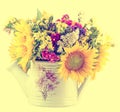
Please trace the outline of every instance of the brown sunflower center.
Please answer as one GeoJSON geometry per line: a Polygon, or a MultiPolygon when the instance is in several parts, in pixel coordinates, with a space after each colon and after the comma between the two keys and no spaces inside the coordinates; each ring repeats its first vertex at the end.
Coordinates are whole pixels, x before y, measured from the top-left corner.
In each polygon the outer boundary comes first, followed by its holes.
{"type": "Polygon", "coordinates": [[[72,71],[71,70],[75,71],[79,71],[82,66],[83,66],[84,62],[84,58],[82,53],[78,51],[77,51],[70,53],[67,57],[67,58],[65,62],[65,66],[68,70],[72,71]]]}

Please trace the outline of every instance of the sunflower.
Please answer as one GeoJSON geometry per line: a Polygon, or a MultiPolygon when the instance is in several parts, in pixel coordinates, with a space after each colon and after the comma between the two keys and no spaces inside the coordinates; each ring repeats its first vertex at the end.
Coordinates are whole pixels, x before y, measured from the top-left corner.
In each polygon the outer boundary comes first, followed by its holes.
{"type": "Polygon", "coordinates": [[[94,72],[92,79],[93,78],[95,77],[95,73],[100,71],[106,63],[106,62],[108,59],[107,58],[108,54],[107,50],[108,52],[108,48],[111,47],[106,44],[102,45],[99,47],[97,60],[95,66],[93,70],[94,72]]]}
{"type": "Polygon", "coordinates": [[[96,61],[97,54],[96,53],[96,49],[88,49],[88,47],[87,46],[81,47],[83,46],[79,46],[79,44],[74,45],[72,48],[69,48],[65,49],[66,54],[62,56],[61,57],[61,66],[59,70],[60,76],[62,78],[65,80],[70,77],[71,78],[78,82],[78,83],[82,83],[86,77],[90,76],[94,73],[92,71],[94,67],[94,65],[96,61]]]}
{"type": "Polygon", "coordinates": [[[98,55],[96,63],[94,69],[93,68],[94,73],[92,77],[94,80],[96,72],[98,72],[102,70],[104,65],[105,65],[108,59],[107,56],[108,58],[108,49],[112,46],[111,39],[109,36],[100,36],[97,38],[97,42],[101,43],[101,44],[98,48],[98,55]]]}
{"type": "Polygon", "coordinates": [[[13,60],[17,60],[19,66],[26,72],[27,72],[27,68],[28,70],[27,66],[29,62],[29,60],[30,60],[32,56],[33,44],[34,41],[31,35],[31,30],[30,26],[24,21],[22,19],[19,23],[15,24],[15,30],[16,28],[15,37],[14,36],[13,40],[10,47],[9,48],[10,55],[12,59],[13,60]]]}

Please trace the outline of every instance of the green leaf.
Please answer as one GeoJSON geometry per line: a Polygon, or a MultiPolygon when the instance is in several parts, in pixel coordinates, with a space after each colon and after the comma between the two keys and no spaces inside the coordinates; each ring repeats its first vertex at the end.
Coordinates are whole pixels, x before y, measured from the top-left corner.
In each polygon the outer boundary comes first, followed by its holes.
{"type": "Polygon", "coordinates": [[[17,58],[17,64],[22,58],[23,57],[18,57],[20,58],[17,58]]]}
{"type": "Polygon", "coordinates": [[[53,16],[50,16],[49,18],[49,22],[50,24],[53,20],[53,16]]]}
{"type": "Polygon", "coordinates": [[[29,67],[30,69],[31,63],[29,60],[26,66],[28,72],[29,67]]]}
{"type": "Polygon", "coordinates": [[[40,11],[39,10],[38,8],[37,10],[37,18],[35,19],[39,20],[40,20],[40,19],[42,15],[40,11]]]}

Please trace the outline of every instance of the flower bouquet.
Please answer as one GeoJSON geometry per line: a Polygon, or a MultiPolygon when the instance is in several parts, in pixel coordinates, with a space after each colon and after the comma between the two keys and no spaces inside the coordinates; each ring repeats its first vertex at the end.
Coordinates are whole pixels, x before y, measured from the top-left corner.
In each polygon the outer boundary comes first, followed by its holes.
{"type": "MultiPolygon", "coordinates": [[[[64,14],[61,19],[54,20],[52,15],[45,12],[41,13],[38,9],[36,18],[26,20],[14,18],[10,19],[5,28],[9,33],[13,30],[14,37],[13,37],[9,48],[9,52],[12,60],[16,62],[20,69],[26,73],[30,70],[32,71],[31,79],[34,79],[39,89],[38,89],[41,93],[44,100],[47,101],[47,98],[51,92],[53,97],[56,93],[59,94],[61,90],[57,90],[64,87],[69,79],[71,81],[78,85],[83,84],[85,80],[89,77],[94,78],[96,73],[99,72],[106,61],[108,48],[110,48],[112,44],[108,39],[110,38],[99,31],[97,26],[94,25],[93,19],[91,19],[87,22],[83,24],[81,13],[78,14],[78,21],[72,20],[68,14],[64,14]],[[61,80],[63,85],[60,86],[61,80]],[[52,91],[59,91],[55,93],[52,91]]],[[[72,90],[66,90],[72,93],[71,91],[76,91],[76,85],[72,88],[71,84],[69,82],[68,84],[72,90]]],[[[58,101],[57,97],[54,102],[58,101]]],[[[77,94],[73,92],[73,95],[77,94]]],[[[77,91],[78,92],[80,88],[77,91]]]]}

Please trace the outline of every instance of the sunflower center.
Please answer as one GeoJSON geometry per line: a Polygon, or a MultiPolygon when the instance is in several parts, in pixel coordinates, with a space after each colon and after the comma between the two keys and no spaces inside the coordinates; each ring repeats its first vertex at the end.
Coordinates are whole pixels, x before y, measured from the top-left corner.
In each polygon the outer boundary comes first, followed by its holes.
{"type": "Polygon", "coordinates": [[[71,70],[75,71],[79,71],[82,66],[83,66],[84,62],[84,58],[82,53],[77,51],[70,53],[67,57],[67,58],[65,62],[65,66],[68,70],[72,71],[71,70]]]}

